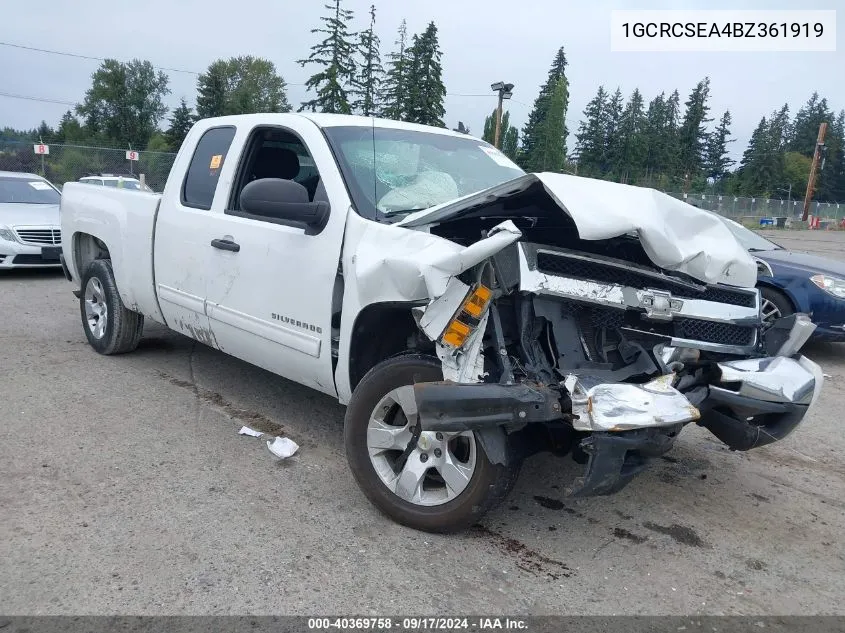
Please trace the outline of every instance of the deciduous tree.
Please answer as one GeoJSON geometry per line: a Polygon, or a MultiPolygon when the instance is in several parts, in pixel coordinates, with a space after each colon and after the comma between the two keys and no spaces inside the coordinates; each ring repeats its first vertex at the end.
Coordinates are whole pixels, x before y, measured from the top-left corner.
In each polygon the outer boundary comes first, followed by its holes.
{"type": "Polygon", "coordinates": [[[157,72],[149,61],[134,60],[125,64],[113,59],[106,59],[93,74],[91,87],[87,90],[83,102],[76,106],[76,111],[83,119],[90,134],[117,144],[131,144],[136,147],[145,147],[167,110],[162,98],[170,92],[168,85],[168,77],[161,71],[157,72]]]}

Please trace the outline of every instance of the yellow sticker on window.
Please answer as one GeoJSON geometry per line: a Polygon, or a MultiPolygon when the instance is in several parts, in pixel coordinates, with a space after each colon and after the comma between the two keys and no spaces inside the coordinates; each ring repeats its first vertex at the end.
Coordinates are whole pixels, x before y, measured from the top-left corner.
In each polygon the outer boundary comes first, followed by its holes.
{"type": "Polygon", "coordinates": [[[210,169],[217,169],[221,166],[223,159],[223,155],[212,155],[210,163],[210,169]]]}

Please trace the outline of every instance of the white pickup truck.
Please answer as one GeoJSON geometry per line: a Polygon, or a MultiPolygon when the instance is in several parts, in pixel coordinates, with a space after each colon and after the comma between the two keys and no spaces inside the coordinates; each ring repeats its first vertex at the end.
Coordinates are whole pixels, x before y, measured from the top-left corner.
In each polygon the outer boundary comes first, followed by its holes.
{"type": "Polygon", "coordinates": [[[797,314],[762,329],[755,263],[716,217],[656,191],[559,174],[525,174],[497,149],[472,137],[442,129],[360,117],[311,114],[255,114],[199,121],[186,137],[161,195],[67,183],[62,196],[63,265],[78,294],[83,328],[92,348],[105,355],[134,350],[147,319],[348,404],[344,432],[349,467],[369,500],[393,519],[422,530],[453,531],[470,525],[508,494],[524,458],[541,450],[570,455],[585,467],[583,475],[567,485],[569,495],[605,495],[619,490],[654,457],[668,451],[685,424],[701,424],[734,450],[746,450],[784,438],[798,425],[822,388],[820,368],[797,353],[815,326],[797,314]]]}

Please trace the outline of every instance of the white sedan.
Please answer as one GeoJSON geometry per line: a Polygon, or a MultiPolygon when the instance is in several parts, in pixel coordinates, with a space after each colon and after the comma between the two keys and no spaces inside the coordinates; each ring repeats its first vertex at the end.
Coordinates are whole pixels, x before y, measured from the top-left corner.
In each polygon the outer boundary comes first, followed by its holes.
{"type": "Polygon", "coordinates": [[[0,171],[0,269],[17,268],[60,267],[61,241],[61,225],[59,205],[61,194],[51,183],[38,175],[14,172],[0,171]]]}

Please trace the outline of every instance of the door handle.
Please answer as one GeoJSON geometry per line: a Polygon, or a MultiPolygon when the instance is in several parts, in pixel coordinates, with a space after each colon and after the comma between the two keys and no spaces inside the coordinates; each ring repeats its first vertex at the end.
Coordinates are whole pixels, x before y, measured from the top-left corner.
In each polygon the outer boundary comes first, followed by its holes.
{"type": "Polygon", "coordinates": [[[231,240],[227,239],[213,239],[211,242],[211,246],[218,249],[225,250],[233,252],[240,252],[240,245],[231,240]]]}

